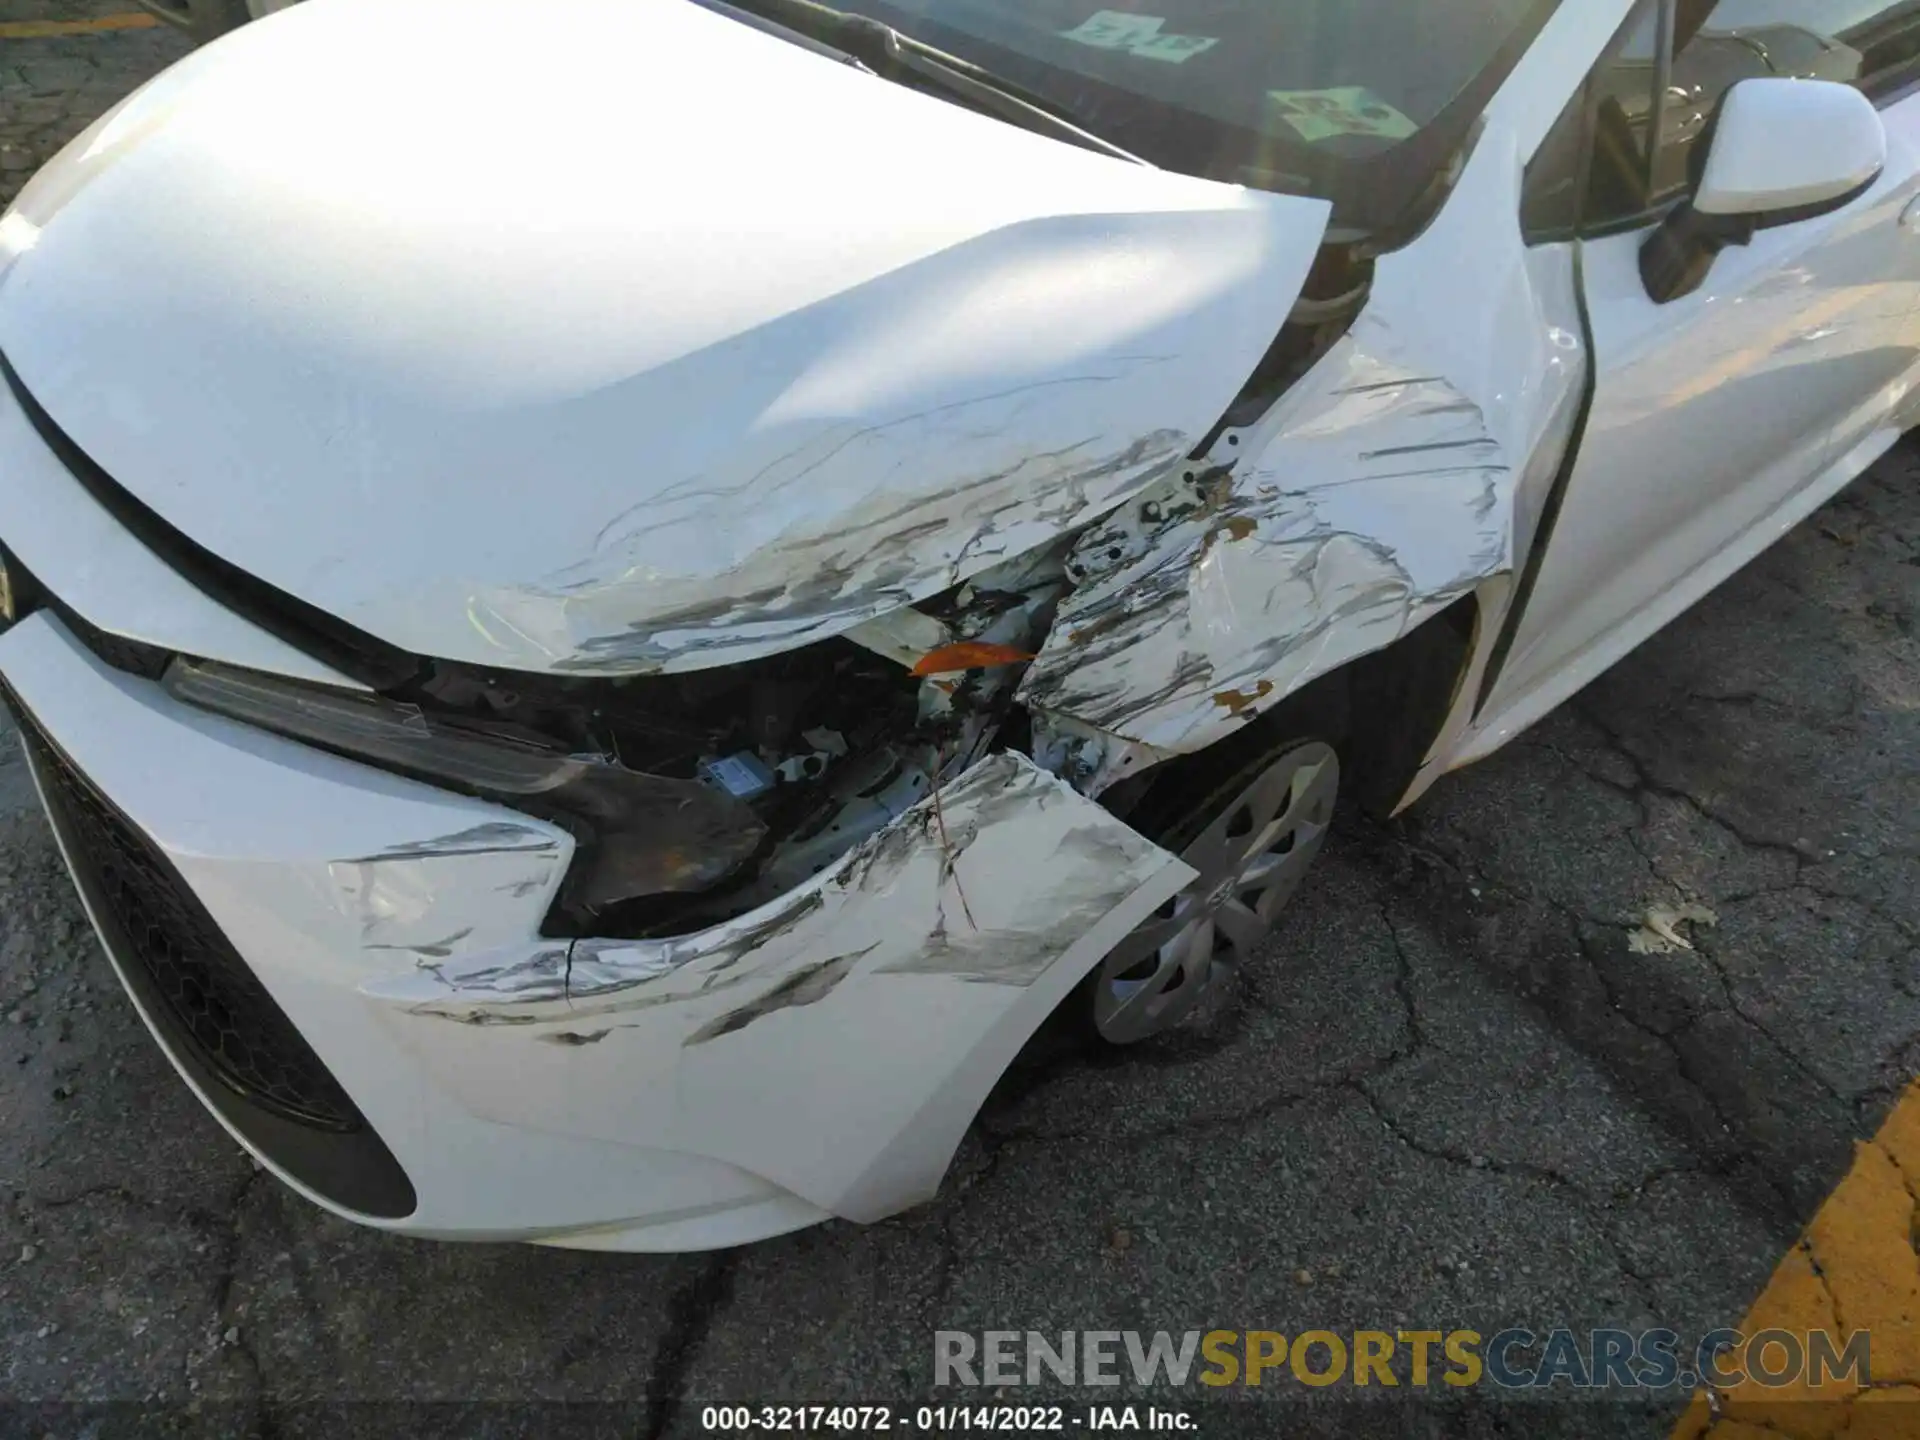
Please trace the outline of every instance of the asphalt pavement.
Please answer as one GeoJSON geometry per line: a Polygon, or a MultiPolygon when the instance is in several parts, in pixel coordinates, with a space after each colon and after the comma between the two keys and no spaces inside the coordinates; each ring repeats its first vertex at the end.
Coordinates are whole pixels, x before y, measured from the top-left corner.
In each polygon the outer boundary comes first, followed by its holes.
{"type": "MultiPolygon", "coordinates": [[[[1920,448],[1903,447],[1694,611],[1492,761],[1443,781],[1413,813],[1384,827],[1346,818],[1262,963],[1206,1028],[1119,1053],[1045,1035],[988,1104],[935,1204],[870,1228],[838,1224],[733,1253],[660,1259],[403,1241],[335,1221],[259,1173],[191,1099],[139,1025],[92,940],[11,744],[0,776],[0,1396],[57,1408],[11,1412],[2,1429],[65,1434],[76,1400],[159,1405],[171,1424],[283,1436],[405,1421],[417,1433],[538,1425],[654,1435],[699,1434],[705,1404],[952,1401],[931,1385],[936,1330],[1533,1328],[1665,1325],[1691,1336],[1738,1320],[1920,1065],[1920,448]]],[[[1215,1433],[1662,1436],[1684,1394],[1494,1402],[1475,1389],[1412,1410],[1391,1393],[1296,1388],[1207,1412],[1215,1433]]],[[[71,132],[186,48],[164,29],[10,38],[0,28],[0,202],[71,132]]],[[[0,22],[83,19],[126,8],[83,0],[0,0],[0,22]]]]}

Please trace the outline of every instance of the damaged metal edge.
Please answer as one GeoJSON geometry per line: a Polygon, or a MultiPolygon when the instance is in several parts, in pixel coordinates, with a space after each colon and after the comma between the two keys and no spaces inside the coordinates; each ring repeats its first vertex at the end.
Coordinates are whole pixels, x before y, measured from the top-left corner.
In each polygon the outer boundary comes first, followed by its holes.
{"type": "MultiPolygon", "coordinates": [[[[788,934],[825,906],[829,891],[860,891],[926,842],[935,825],[935,806],[929,797],[801,887],[745,915],[692,934],[655,940],[583,939],[545,948],[509,962],[439,965],[424,974],[369,981],[363,992],[378,998],[410,999],[415,1013],[487,1025],[494,1005],[522,1006],[556,1002],[572,1007],[591,1002],[595,1012],[675,1003],[741,983],[729,974],[759,951],[788,934]],[[638,996],[628,993],[655,981],[687,971],[698,963],[699,990],[638,996]]],[[[992,755],[948,783],[939,794],[947,810],[970,806],[975,795],[1006,784],[1024,770],[1030,778],[1050,782],[1050,777],[1019,755],[992,755]]],[[[979,826],[966,826],[950,839],[959,852],[973,841],[979,826]]],[[[988,805],[986,824],[999,812],[988,805]]],[[[1017,803],[1016,797],[999,796],[1003,804],[1017,803]]]]}
{"type": "Polygon", "coordinates": [[[394,844],[372,854],[337,858],[330,863],[344,865],[367,864],[388,861],[495,853],[528,853],[545,851],[557,856],[560,849],[552,834],[534,826],[505,821],[489,821],[443,836],[394,844]]]}
{"type": "MultiPolygon", "coordinates": [[[[1072,791],[1023,756],[1004,751],[981,762],[914,807],[802,889],[749,914],[694,934],[657,940],[580,940],[500,962],[474,957],[368,981],[362,988],[370,997],[401,1003],[412,1014],[474,1025],[564,1022],[568,1033],[589,1044],[623,1015],[664,1006],[713,1001],[722,992],[766,987],[702,1023],[688,1045],[717,1040],[776,1010],[818,1003],[879,947],[876,943],[855,947],[774,975],[749,963],[755,955],[794,936],[823,909],[889,893],[907,867],[938,851],[932,882],[939,899],[922,947],[884,961],[873,973],[943,975],[977,983],[1025,987],[1058,956],[1067,930],[1077,934],[1098,922],[1113,905],[1112,877],[1126,874],[1157,848],[1114,821],[1115,835],[1076,825],[1066,838],[1084,858],[1085,894],[1049,895],[1050,924],[1025,929],[979,929],[969,908],[958,864],[981,838],[1026,815],[1041,815],[1072,791]]],[[[825,938],[816,931],[802,945],[825,938]]]]}
{"type": "Polygon", "coordinates": [[[696,1030],[685,1043],[690,1046],[704,1043],[742,1030],[764,1016],[783,1009],[812,1005],[826,998],[850,974],[857,963],[878,948],[878,941],[861,948],[812,964],[785,977],[769,990],[749,1002],[729,1011],[696,1030]]]}
{"type": "Polygon", "coordinates": [[[1018,693],[1035,714],[1038,753],[1090,795],[1164,757],[1206,749],[1315,678],[1389,645],[1538,548],[1537,519],[1574,429],[1568,422],[1591,369],[1570,247],[1526,247],[1515,228],[1509,254],[1460,217],[1517,212],[1521,168],[1511,134],[1477,148],[1452,203],[1422,239],[1379,262],[1372,294],[1353,326],[1253,424],[1224,428],[1206,452],[1087,530],[1067,560],[1073,587],[1018,693]],[[1421,277],[1452,272],[1484,279],[1436,297],[1421,277]]]}
{"type": "MultiPolygon", "coordinates": [[[[698,583],[699,597],[662,609],[659,596],[675,583],[648,568],[622,565],[608,578],[608,562],[600,556],[535,588],[474,594],[467,607],[473,624],[538,648],[542,662],[556,673],[583,675],[671,674],[740,662],[780,652],[880,621],[889,613],[936,594],[1104,514],[1178,464],[1193,440],[1184,431],[1159,428],[1091,457],[1072,451],[1024,456],[1012,466],[950,486],[935,496],[882,497],[837,523],[831,533],[778,540],[726,572],[698,583]]],[[[600,548],[617,554],[624,533],[611,521],[600,548]]],[[[658,513],[634,517],[632,523],[650,530],[662,524],[658,513]]],[[[859,434],[930,423],[927,415],[859,434]]],[[[649,503],[671,506],[669,494],[649,503]]]]}

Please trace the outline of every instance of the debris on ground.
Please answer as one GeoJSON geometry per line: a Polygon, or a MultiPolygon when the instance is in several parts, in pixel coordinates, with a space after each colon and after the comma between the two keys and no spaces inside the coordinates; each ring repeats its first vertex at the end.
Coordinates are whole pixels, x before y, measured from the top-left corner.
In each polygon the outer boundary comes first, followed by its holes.
{"type": "Polygon", "coordinates": [[[1628,934],[1628,948],[1636,954],[1666,954],[1678,951],[1691,951],[1695,948],[1690,938],[1679,929],[1683,925],[1715,926],[1718,922],[1718,914],[1706,906],[1693,902],[1688,902],[1679,906],[1655,905],[1648,909],[1641,925],[1628,934]]]}

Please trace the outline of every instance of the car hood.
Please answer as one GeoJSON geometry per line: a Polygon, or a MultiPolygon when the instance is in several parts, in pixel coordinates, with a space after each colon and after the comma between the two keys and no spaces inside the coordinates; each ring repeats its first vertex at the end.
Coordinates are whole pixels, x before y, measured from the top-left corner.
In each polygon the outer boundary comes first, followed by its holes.
{"type": "Polygon", "coordinates": [[[534,23],[520,0],[314,0],[195,53],[100,120],[33,181],[0,229],[0,351],[66,434],[126,490],[199,545],[387,642],[424,655],[530,670],[603,674],[695,669],[789,648],[936,592],[1097,517],[1182,460],[1216,421],[1278,332],[1325,234],[1327,206],[1159,172],[1038,136],[892,83],[685,0],[547,0],[534,23]]]}

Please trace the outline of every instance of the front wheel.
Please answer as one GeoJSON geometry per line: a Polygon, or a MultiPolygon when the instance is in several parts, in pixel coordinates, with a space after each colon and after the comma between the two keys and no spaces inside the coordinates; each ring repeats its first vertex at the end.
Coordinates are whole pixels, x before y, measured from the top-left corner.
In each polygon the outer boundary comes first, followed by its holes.
{"type": "Polygon", "coordinates": [[[1111,1044],[1133,1044],[1179,1026],[1228,985],[1265,939],[1320,851],[1338,801],[1341,770],[1337,751],[1327,738],[1301,738],[1296,730],[1292,739],[1261,744],[1236,763],[1214,770],[1214,784],[1180,772],[1164,778],[1137,826],[1198,871],[1197,879],[1124,938],[1089,977],[1091,1023],[1099,1038],[1111,1044]],[[1186,793],[1173,799],[1164,793],[1175,787],[1186,793]]]}

